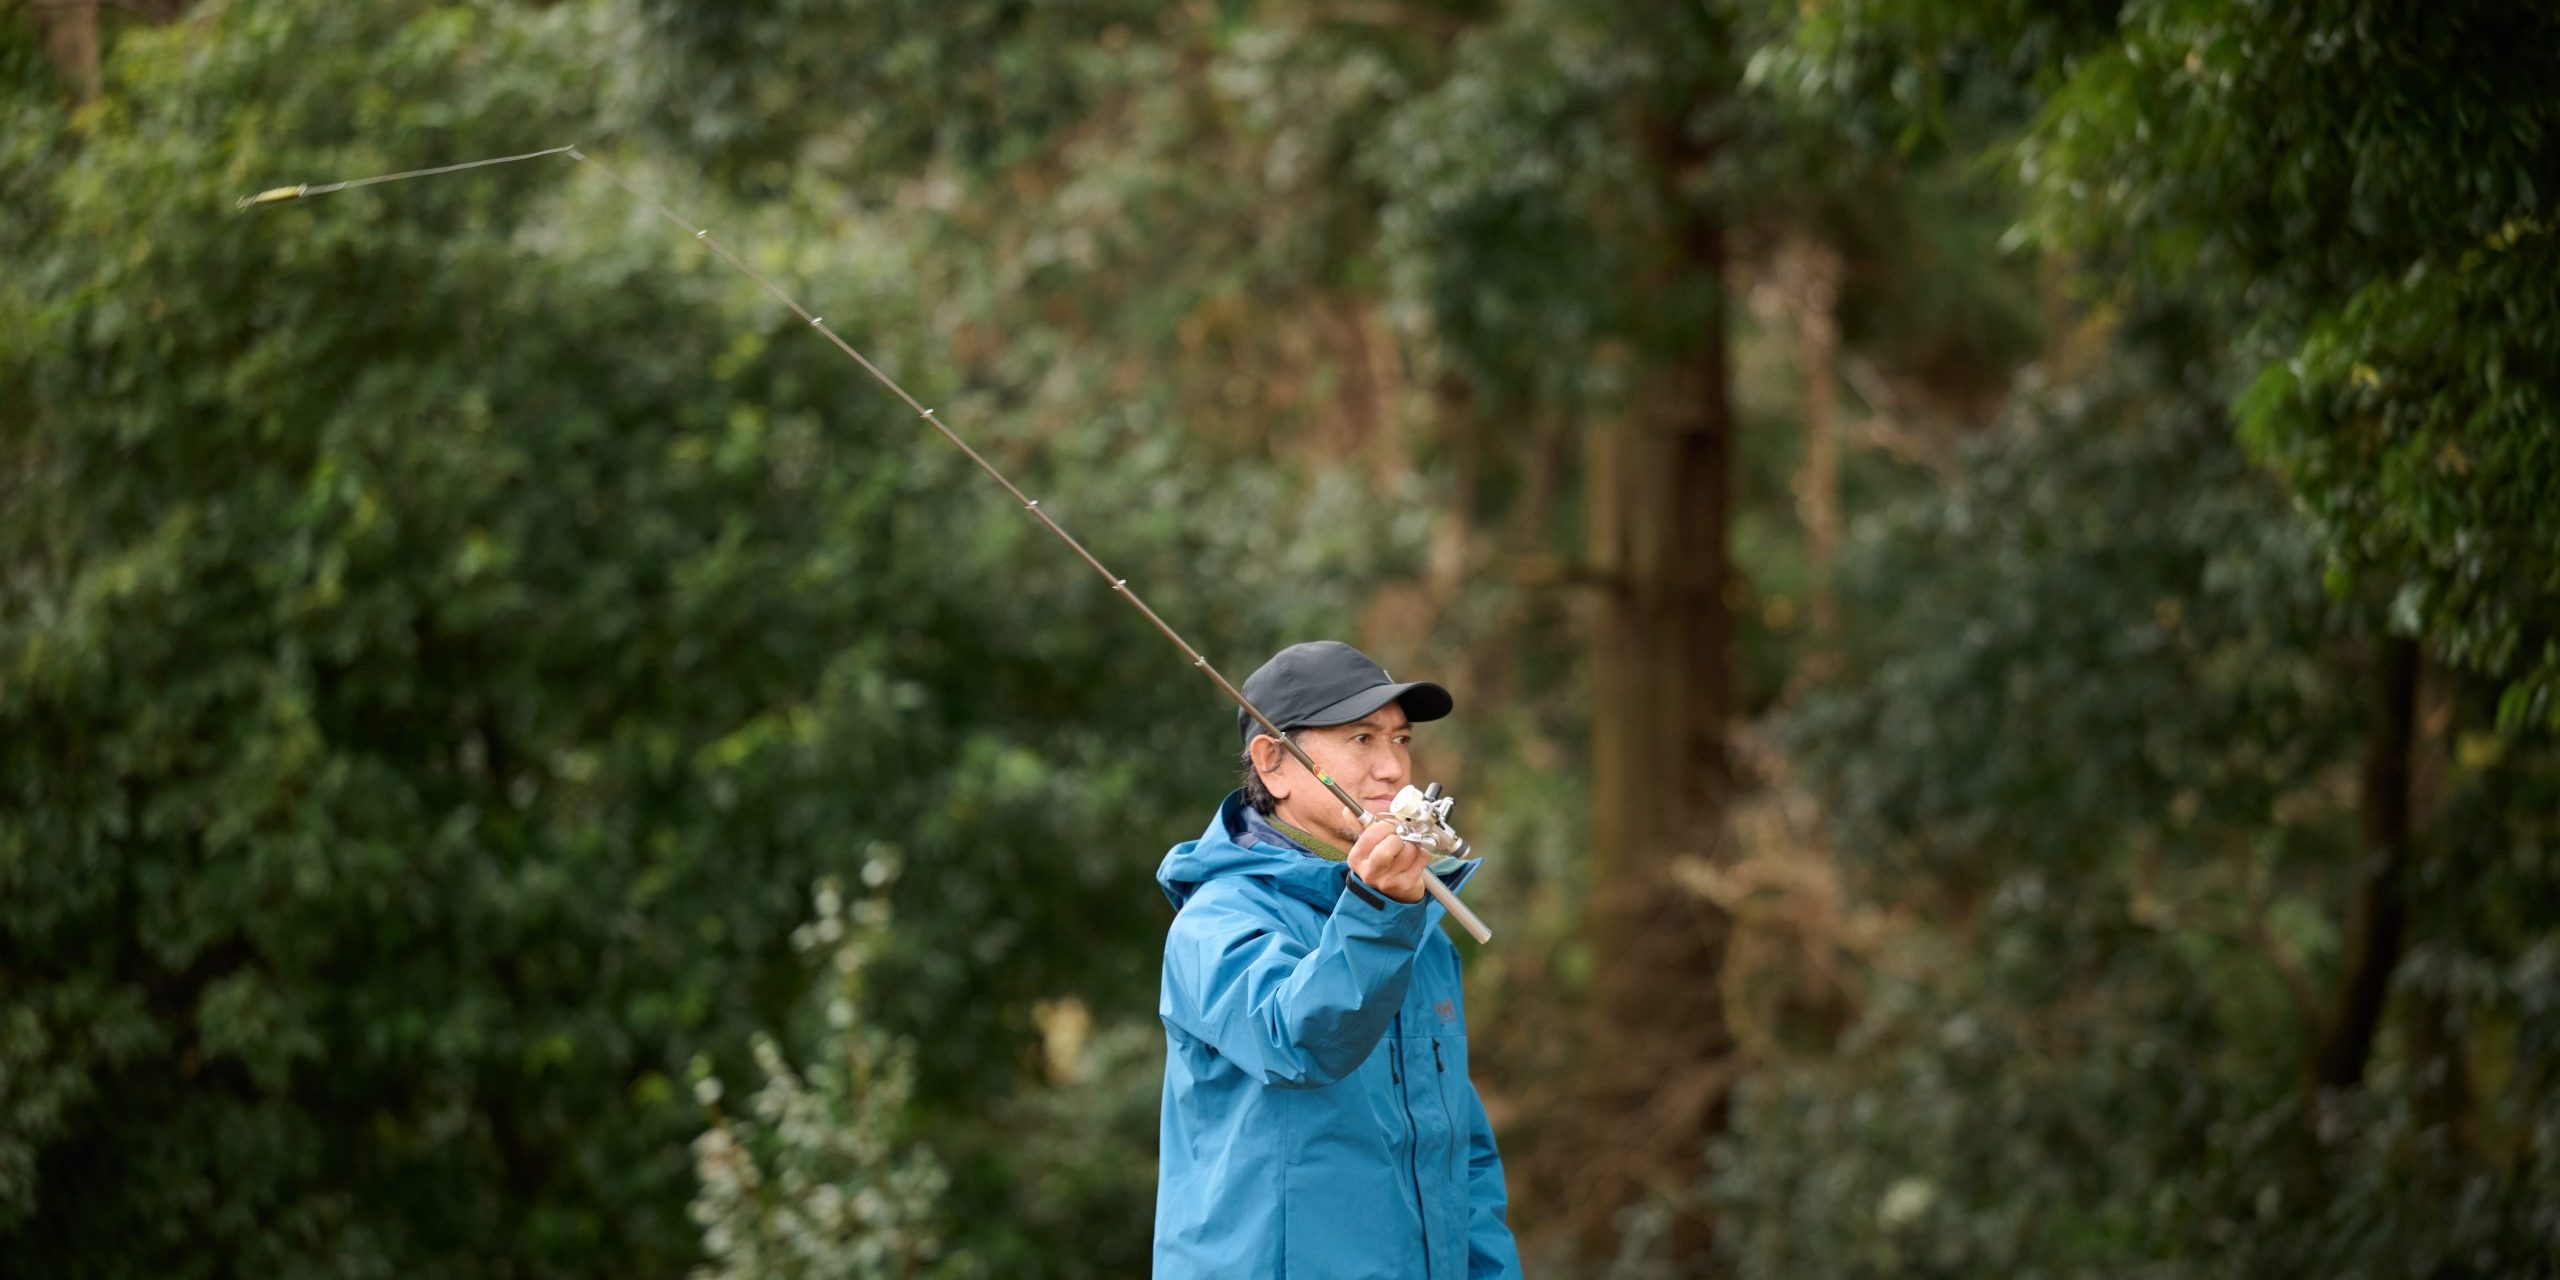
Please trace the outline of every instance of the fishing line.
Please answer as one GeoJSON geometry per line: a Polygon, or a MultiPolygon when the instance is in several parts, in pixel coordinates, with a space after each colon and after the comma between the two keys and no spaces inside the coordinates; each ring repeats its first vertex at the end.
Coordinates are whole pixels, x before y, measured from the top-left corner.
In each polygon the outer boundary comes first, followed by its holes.
{"type": "MultiPolygon", "coordinates": [[[[1354,814],[1367,821],[1368,810],[1142,599],[1126,579],[1117,575],[950,426],[788,292],[712,236],[711,232],[670,208],[573,144],[544,150],[324,183],[277,187],[239,198],[235,207],[240,210],[376,185],[564,155],[596,171],[634,200],[695,239],[793,313],[895,395],[954,446],[1104,580],[1178,650],[1354,814]]],[[[1424,802],[1416,807],[1400,795],[1395,814],[1381,819],[1396,822],[1400,838],[1463,857],[1471,851],[1445,820],[1448,804],[1435,785],[1428,794],[1405,788],[1424,802]]],[[[1422,878],[1426,891],[1480,943],[1490,942],[1491,930],[1451,892],[1437,874],[1426,871],[1422,878]]]]}

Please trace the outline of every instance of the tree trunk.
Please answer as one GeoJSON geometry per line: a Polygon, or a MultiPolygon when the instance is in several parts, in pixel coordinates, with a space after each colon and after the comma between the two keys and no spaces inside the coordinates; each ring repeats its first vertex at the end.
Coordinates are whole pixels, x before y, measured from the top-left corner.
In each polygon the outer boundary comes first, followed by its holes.
{"type": "MultiPolygon", "coordinates": [[[[1701,1170],[1704,1141],[1721,1123],[1733,1062],[1719,980],[1728,924],[1712,906],[1672,884],[1671,866],[1682,856],[1711,856],[1731,781],[1726,727],[1733,701],[1727,592],[1732,416],[1726,325],[1724,226],[1711,210],[1683,208],[1657,313],[1680,318],[1636,414],[1592,431],[1588,474],[1588,550],[1593,584],[1590,659],[1593,979],[1591,992],[1589,1154],[1574,1216],[1587,1243],[1610,1247],[1613,1213],[1653,1189],[1690,1187],[1701,1170]]],[[[1701,159],[1674,129],[1658,151],[1669,189],[1701,159]]],[[[1677,1225],[1673,1248],[1690,1257],[1707,1243],[1703,1219],[1677,1225]]]]}
{"type": "Polygon", "coordinates": [[[1793,242],[1780,258],[1780,281],[1796,330],[1796,363],[1801,381],[1801,431],[1804,457],[1794,485],[1811,571],[1808,617],[1811,644],[1804,670],[1816,680],[1829,676],[1837,663],[1838,615],[1836,571],[1843,524],[1839,494],[1840,451],[1837,432],[1838,297],[1842,267],[1839,254],[1828,245],[1806,239],[1793,242]]]}
{"type": "Polygon", "coordinates": [[[103,90],[97,0],[52,0],[33,9],[43,29],[44,49],[71,87],[77,101],[85,103],[96,99],[103,90]]]}
{"type": "Polygon", "coordinates": [[[2412,848],[2412,757],[2416,742],[2416,705],[2420,658],[2416,641],[2390,636],[2379,642],[2379,718],[2366,752],[2362,773],[2361,815],[2363,866],[2339,1005],[2314,1060],[2314,1080],[2329,1089],[2353,1088],[2361,1082],[2387,1001],[2392,974],[2403,951],[2406,914],[2404,882],[2412,848]]]}

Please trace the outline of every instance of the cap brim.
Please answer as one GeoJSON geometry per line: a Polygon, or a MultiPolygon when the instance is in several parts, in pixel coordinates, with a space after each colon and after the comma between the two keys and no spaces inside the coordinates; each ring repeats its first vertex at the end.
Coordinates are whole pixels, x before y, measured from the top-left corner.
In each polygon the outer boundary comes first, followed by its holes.
{"type": "Polygon", "coordinates": [[[1433,682],[1421,681],[1373,686],[1304,716],[1295,727],[1326,727],[1359,720],[1391,702],[1401,702],[1410,722],[1421,723],[1445,717],[1454,710],[1454,699],[1446,689],[1433,682]]]}

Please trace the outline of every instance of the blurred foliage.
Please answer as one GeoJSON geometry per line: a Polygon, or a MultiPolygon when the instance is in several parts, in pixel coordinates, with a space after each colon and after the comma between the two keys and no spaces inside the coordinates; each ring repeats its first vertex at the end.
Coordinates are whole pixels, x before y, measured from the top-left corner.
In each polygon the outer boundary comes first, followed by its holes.
{"type": "Polygon", "coordinates": [[[2323,521],[2340,572],[2398,585],[2395,626],[2437,640],[2443,658],[2507,682],[2502,722],[2560,729],[2560,451],[2549,428],[2560,390],[2560,295],[2539,286],[2560,262],[2551,233],[2560,220],[2560,106],[2546,90],[2560,72],[2560,11],[2483,2],[2425,9],[2333,3],[2282,7],[2140,5],[2127,10],[2119,36],[2056,95],[2022,154],[2054,235],[2091,243],[2128,243],[2148,269],[2253,321],[2273,356],[2247,405],[2250,443],[2279,464],[2323,521]]]}
{"type": "Polygon", "coordinates": [[[23,5],[0,22],[0,950],[0,1255],[43,1275],[958,1274],[1116,1277],[1144,1269],[1160,1040],[1148,1011],[1162,912],[1145,873],[1227,783],[1225,718],[1147,629],[896,403],[702,250],[560,158],[233,214],[243,192],[581,142],[748,255],[999,461],[1208,653],[1231,666],[1305,633],[1343,633],[1458,686],[1467,714],[1426,738],[1425,767],[1464,795],[1502,945],[1470,954],[1482,1076],[1516,1174],[1571,1124],[1567,1022],[1587,975],[1580,453],[1730,291],[1774,300],[1732,307],[1739,687],[1783,759],[1760,782],[1821,816],[1783,859],[1846,885],[1792,955],[1846,958],[1747,1062],[1709,1185],[1626,1208],[1614,1274],[2529,1275],[2560,1251],[2560,950],[2559,650],[2552,35],[2548,6],[1732,0],[1672,10],[1607,0],[1049,5],[618,0],[472,5],[274,3],[114,21],[103,98],[71,108],[23,5]],[[2322,1093],[2306,1077],[2352,943],[2377,644],[2428,642],[2407,946],[2361,1087],[2322,1093]],[[1837,397],[1847,547],[1829,564],[1808,541],[1803,417],[1816,390],[1837,397]],[[1837,256],[1837,368],[1809,367],[1778,259],[1811,243],[1837,256]],[[1679,277],[1677,228],[1705,209],[1732,235],[1728,279],[1679,277]],[[895,882],[809,918],[803,887],[895,865],[895,882]],[[1670,1221],[1711,1207],[1722,1259],[1675,1257],[1670,1221]]]}
{"type": "MultiPolygon", "coordinates": [[[[1204,689],[958,457],[727,270],[564,161],[360,191],[233,217],[243,191],[592,138],[625,90],[598,64],[609,8],[235,7],[117,40],[106,102],[68,114],[20,27],[10,37],[5,374],[9,405],[0,720],[9,798],[0,832],[1,1077],[0,1224],[8,1251],[60,1275],[672,1270],[697,1247],[681,1214],[690,1116],[672,1082],[697,1052],[739,1071],[749,1030],[781,1024],[803,985],[786,945],[802,883],[886,850],[912,868],[875,1012],[918,1043],[919,1107],[950,1117],[1010,1088],[1035,1038],[1032,1003],[1060,992],[1143,1008],[1160,908],[1120,849],[1139,817],[1152,847],[1176,839],[1226,772],[1204,689]]],[[[1125,511],[1095,543],[1214,652],[1269,642],[1357,577],[1309,581],[1307,568],[1374,541],[1343,487],[1224,481],[1213,459],[1184,458],[1139,401],[1053,442],[1030,413],[979,435],[1068,521],[1125,511]]],[[[762,264],[829,310],[961,428],[1036,397],[1048,369],[943,358],[1011,306],[986,259],[936,260],[890,226],[842,236],[800,196],[746,212],[634,167],[762,264]]],[[[962,1191],[1004,1194],[970,1164],[993,1138],[955,1136],[962,1191]]]]}
{"type": "Polygon", "coordinates": [[[971,1222],[951,1196],[952,1175],[933,1144],[938,1118],[916,1106],[916,1042],[885,1030],[871,1014],[870,976],[899,943],[886,889],[900,874],[895,860],[876,854],[862,865],[860,901],[832,876],[816,885],[813,918],[793,932],[794,946],[819,967],[800,1021],[813,1022],[805,1068],[793,1066],[777,1038],[759,1033],[751,1043],[760,1081],[740,1109],[723,1108],[727,1088],[707,1057],[694,1062],[694,1090],[712,1118],[692,1147],[700,1184],[691,1208],[710,1264],[691,1273],[699,1280],[858,1280],[871,1277],[993,1277],[1039,1274],[1077,1280],[1138,1274],[1147,1270],[1155,1165],[1145,1152],[1158,1114],[1163,1047],[1154,1027],[1133,1019],[1098,1028],[1080,996],[1042,1002],[1034,1011],[1041,1031],[1040,1070],[1011,1096],[982,1105],[992,1128],[1010,1137],[1002,1172],[1016,1193],[1002,1228],[971,1222]]]}
{"type": "Polygon", "coordinates": [[[1862,90],[1889,74],[1896,115],[1912,133],[2002,142],[2030,196],[2023,227],[2046,241],[2123,264],[2117,288],[2191,298],[2219,313],[2240,354],[2227,374],[2252,452],[2278,465],[2324,529],[2333,582],[2372,581],[2395,593],[2394,628],[2430,639],[2442,658],[2504,683],[2501,724],[2560,728],[2560,507],[2551,420],[2560,372],[2560,297],[2548,288],[2560,215],[2560,106],[2544,88],[2560,75],[2560,13],[2541,5],[2374,6],[2353,0],[2285,5],[2146,2],[2084,13],[1981,0],[1891,5],[1861,1],[1828,9],[1763,70],[1770,80],[1870,122],[1884,100],[1862,90]]]}
{"type": "Polygon", "coordinates": [[[1843,634],[1854,678],[1809,697],[1784,720],[1795,759],[1836,802],[1825,811],[1842,845],[1877,863],[1884,891],[1977,904],[2023,867],[2069,882],[2140,854],[2161,877],[2254,863],[2333,865],[2350,834],[2322,822],[2286,825],[2287,800],[2330,788],[2353,762],[2362,705],[2333,669],[2350,619],[2320,595],[2317,541],[2285,512],[2282,496],[2244,464],[2211,402],[2173,387],[2130,358],[2112,374],[2062,387],[2023,387],[2005,422],[1962,448],[1958,483],[1881,508],[1854,526],[1839,580],[1852,614],[1843,634]]]}
{"type": "MultiPolygon", "coordinates": [[[[694,1090],[714,1119],[692,1146],[701,1186],[691,1207],[711,1263],[692,1272],[696,1280],[879,1280],[962,1272],[966,1259],[945,1257],[940,1211],[949,1175],[913,1132],[914,1049],[865,1020],[862,1008],[865,972],[891,941],[887,902],[877,894],[848,905],[841,882],[830,876],[814,889],[815,917],[793,933],[797,949],[822,961],[821,1012],[827,1028],[805,1073],[793,1068],[770,1036],[755,1036],[753,1050],[763,1079],[740,1114],[721,1109],[724,1088],[708,1062],[696,1060],[694,1090]]],[[[875,856],[861,871],[867,894],[894,880],[895,863],[875,856]]]]}
{"type": "Polygon", "coordinates": [[[1726,1263],[1745,1276],[1962,1274],[2536,1275],[2560,1247],[2553,1079],[2527,1046],[2548,1043],[2560,866],[2552,861],[2550,689],[2555,592],[2550,405],[2548,238],[2549,104],[2521,87],[2555,71],[2548,13],[2492,5],[2420,12],[2352,5],[2139,4],[2084,13],[2029,5],[1851,3],[1818,10],[1752,62],[1752,77],[1813,118],[1909,156],[1984,148],[2022,179],[2022,239],[2090,257],[2075,281],[2096,323],[2063,341],[1945,485],[1904,492],[1855,522],[1842,576],[1846,673],[1776,718],[1839,857],[1894,924],[1842,940],[1861,960],[1861,1010],[1831,1047],[1769,1064],[1746,1084],[1713,1186],[1726,1263]],[[2379,881],[2372,818],[2379,650],[2388,635],[2424,636],[2433,661],[2407,760],[2416,854],[2403,877],[2379,881]],[[2372,941],[2374,894],[2407,914],[2374,1059],[2352,1089],[2314,1088],[2312,1052],[2344,1015],[2343,973],[2372,941]]]}
{"type": "MultiPolygon", "coordinates": [[[[1862,521],[1843,578],[1861,648],[1857,677],[1808,700],[1784,722],[1842,849],[1872,893],[1912,917],[1866,961],[1866,1009],[1833,1050],[1773,1064],[1749,1082],[1710,1197],[1732,1226],[1727,1255],[1745,1277],[2034,1274],[2325,1276],[2531,1275],[2560,1239],[2560,1175],[2547,1140],[2560,1126],[2549,1070],[2525,1051],[2560,1032],[2549,992],[2560,898],[2550,801],[2560,765],[2550,752],[2465,746],[2446,766],[2416,908],[2428,940],[2406,965],[2389,1057],[2360,1096],[2310,1096],[2303,1081],[2340,947],[2338,906],[2359,871],[2350,782],[2363,732],[2353,616],[2323,598],[2316,536],[2252,468],[2199,389],[2176,395],[2133,360],[2099,385],[2037,391],[1969,449],[1954,487],[1887,507],[1862,521]]],[[[2476,701],[2455,722],[2485,724],[2489,708],[2476,701]]]]}

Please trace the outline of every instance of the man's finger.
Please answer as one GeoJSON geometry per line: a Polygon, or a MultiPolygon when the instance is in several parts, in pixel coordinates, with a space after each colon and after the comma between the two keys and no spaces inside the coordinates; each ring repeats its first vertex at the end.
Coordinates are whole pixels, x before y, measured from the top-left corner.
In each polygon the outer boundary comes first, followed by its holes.
{"type": "Polygon", "coordinates": [[[1395,830],[1393,824],[1385,821],[1374,821],[1368,828],[1362,831],[1354,847],[1355,852],[1367,853],[1376,851],[1382,842],[1394,838],[1395,830]]]}

